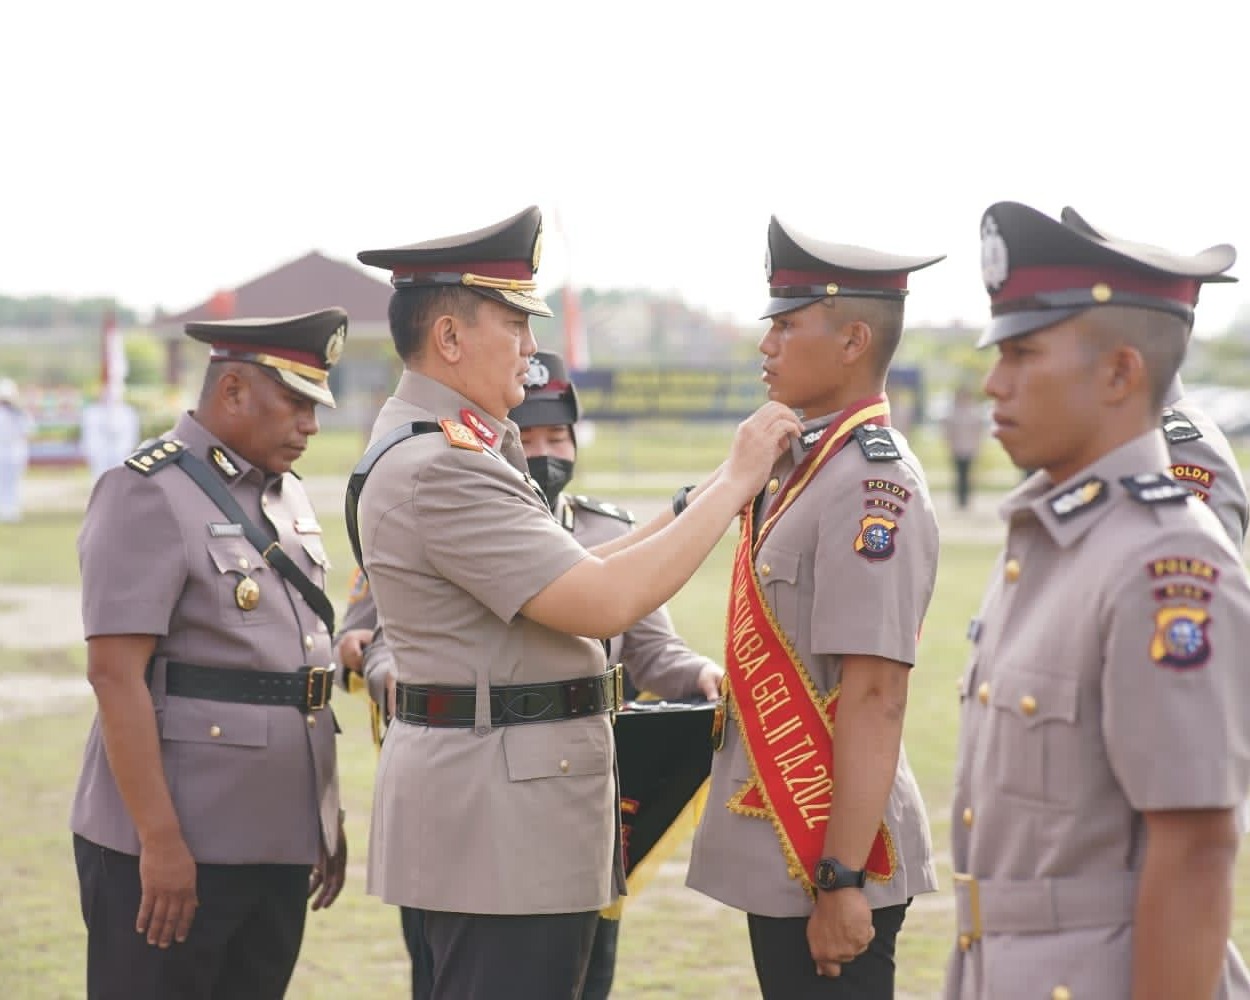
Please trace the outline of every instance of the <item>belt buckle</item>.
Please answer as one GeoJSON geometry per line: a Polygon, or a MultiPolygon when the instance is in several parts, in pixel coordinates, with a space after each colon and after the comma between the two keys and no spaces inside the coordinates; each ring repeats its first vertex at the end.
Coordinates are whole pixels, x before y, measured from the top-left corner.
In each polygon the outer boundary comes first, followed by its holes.
{"type": "Polygon", "coordinates": [[[306,686],[306,709],[314,711],[324,709],[330,700],[331,690],[331,668],[323,667],[309,667],[306,686]]]}
{"type": "Polygon", "coordinates": [[[610,711],[611,719],[612,723],[615,723],[617,712],[621,709],[624,699],[623,694],[624,690],[623,685],[623,668],[621,664],[617,664],[612,669],[612,703],[610,711]]]}
{"type": "Polygon", "coordinates": [[[952,876],[953,882],[967,886],[969,902],[969,914],[972,926],[970,930],[959,935],[958,943],[961,951],[966,952],[970,950],[974,942],[979,941],[982,937],[983,928],[981,915],[978,880],[969,874],[954,872],[952,876]]]}

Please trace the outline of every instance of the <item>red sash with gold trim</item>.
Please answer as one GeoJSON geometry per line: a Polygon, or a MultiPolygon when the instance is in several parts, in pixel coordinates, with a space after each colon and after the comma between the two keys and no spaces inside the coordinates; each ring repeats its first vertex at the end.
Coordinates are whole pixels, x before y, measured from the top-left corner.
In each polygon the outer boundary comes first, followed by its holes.
{"type": "MultiPolygon", "coordinates": [[[[869,421],[889,425],[889,404],[882,394],[848,405],[793,472],[755,538],[753,505],[746,507],[732,571],[725,660],[728,695],[735,703],[735,715],[752,770],[752,780],[730,799],[727,808],[741,815],[769,819],[776,830],[790,876],[798,879],[808,892],[813,892],[811,873],[822,854],[832,795],[833,731],[839,691],[821,696],[765,599],[753,562],[767,534],[823,466],[843,447],[856,427],[869,421]]],[[[888,881],[895,872],[896,856],[889,830],[883,822],[864,866],[871,881],[888,881]]]]}

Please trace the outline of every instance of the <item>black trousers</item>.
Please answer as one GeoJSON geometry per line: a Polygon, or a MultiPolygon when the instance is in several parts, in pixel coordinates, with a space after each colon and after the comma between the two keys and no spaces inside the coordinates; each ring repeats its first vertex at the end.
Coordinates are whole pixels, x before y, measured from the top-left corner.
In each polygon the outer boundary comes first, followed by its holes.
{"type": "Polygon", "coordinates": [[[432,978],[431,974],[433,962],[429,947],[424,935],[423,922],[423,910],[400,906],[401,926],[411,965],[411,980],[412,1000],[429,1000],[432,993],[432,978]]]}
{"type": "Polygon", "coordinates": [[[842,966],[840,977],[832,978],[817,975],[806,937],[808,918],[770,918],[748,913],[748,927],[756,973],[764,1000],[892,1000],[894,994],[895,942],[904,920],[908,903],[873,910],[875,935],[867,950],[851,962],[842,966]]]}
{"type": "Polygon", "coordinates": [[[616,920],[600,917],[595,932],[586,979],[581,995],[581,1000],[608,1000],[613,982],[620,925],[620,920],[616,920]]]}
{"type": "Polygon", "coordinates": [[[597,911],[562,914],[512,916],[478,915],[420,909],[422,928],[432,959],[432,1000],[578,1000],[584,983],[594,934],[599,917],[597,911]]]}
{"type": "Polygon", "coordinates": [[[87,1000],[280,1000],[284,995],[298,956],[305,923],[310,870],[309,865],[197,865],[197,895],[199,904],[186,942],[159,949],[134,930],[141,897],[138,857],[113,851],[74,835],[74,848],[80,886],[81,907],[88,934],[87,1000]]]}

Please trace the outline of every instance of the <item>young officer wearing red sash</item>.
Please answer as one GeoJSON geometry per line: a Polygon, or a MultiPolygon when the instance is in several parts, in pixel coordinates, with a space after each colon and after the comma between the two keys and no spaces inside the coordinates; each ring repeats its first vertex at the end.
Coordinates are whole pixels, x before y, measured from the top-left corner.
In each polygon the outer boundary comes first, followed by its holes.
{"type": "Polygon", "coordinates": [[[922,469],[901,435],[890,427],[884,383],[902,328],[907,275],[942,258],[897,256],[810,239],[772,218],[768,231],[769,330],[760,345],[769,397],[803,412],[805,433],[776,463],[767,486],[745,513],[733,570],[728,619],[723,740],[713,764],[711,796],[695,839],[688,885],[747,913],[756,971],[765,1000],[829,997],[884,998],[893,996],[895,940],[911,897],[937,888],[927,817],[901,743],[909,673],[915,661],[917,636],[934,587],[938,553],[937,525],[922,469]]]}

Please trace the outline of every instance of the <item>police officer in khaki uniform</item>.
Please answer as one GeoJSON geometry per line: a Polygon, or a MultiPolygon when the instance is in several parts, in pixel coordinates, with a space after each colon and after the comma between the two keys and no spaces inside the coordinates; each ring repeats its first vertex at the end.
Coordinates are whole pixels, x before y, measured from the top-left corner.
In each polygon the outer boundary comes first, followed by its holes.
{"type": "Polygon", "coordinates": [[[815,240],[772,218],[768,229],[769,329],[760,345],[769,397],[803,411],[804,433],[778,461],[743,525],[731,583],[724,744],[714,758],[710,802],[695,837],[687,884],[746,913],[757,975],[767,1000],[827,997],[893,997],[895,939],[912,896],[937,888],[927,816],[901,742],[909,674],[937,570],[938,530],[923,471],[901,434],[891,429],[884,381],[902,331],[907,275],[943,258],[903,257],[815,240]]]}
{"type": "Polygon", "coordinates": [[[335,721],[329,707],[332,612],[322,588],[328,563],[317,518],[292,467],[317,429],[316,404],[333,405],[326,374],[341,352],[348,319],[340,308],[289,318],[189,324],[186,333],[213,346],[199,402],[175,427],[97,480],[79,537],[88,674],[98,700],[71,817],[88,947],[88,996],[96,1000],[280,998],[299,953],[308,896],[316,909],[331,905],[341,889],[346,861],[335,758],[335,721]]]}
{"type": "Polygon", "coordinates": [[[1225,245],[1188,257],[1140,244],[1089,237],[1019,203],[991,205],[981,221],[983,273],[993,318],[980,346],[998,345],[999,357],[986,380],[997,437],[1017,466],[1038,469],[1002,505],[1008,528],[1005,548],[972,629],[973,655],[961,683],[962,721],[951,826],[958,938],[948,971],[947,998],[975,998],[1250,998],[1246,971],[1228,940],[1236,840],[1232,811],[1250,784],[1250,681],[1241,659],[1250,638],[1250,586],[1239,554],[1208,507],[1167,474],[1171,462],[1157,414],[1183,356],[1200,285],[1226,272],[1236,255],[1225,245]]]}
{"type": "MultiPolygon", "coordinates": [[[[509,412],[509,419],[518,426],[529,473],[539,485],[558,521],[584,546],[589,548],[632,531],[635,519],[630,512],[614,504],[564,492],[575,474],[576,424],[581,418],[580,402],[561,355],[540,351],[530,358],[523,402],[509,412]]],[[[723,670],[708,658],[693,651],[676,632],[667,608],[662,606],[609,642],[607,660],[624,668],[624,697],[628,702],[641,690],[656,698],[678,700],[693,697],[717,699],[723,670]]],[[[359,630],[356,640],[364,642],[363,650],[353,657],[352,639],[345,635],[339,645],[365,675],[370,693],[389,714],[388,691],[395,687],[395,663],[377,626],[376,606],[369,595],[367,579],[361,573],[354,579],[345,623],[359,630]]],[[[602,1000],[608,996],[613,979],[620,920],[604,917],[598,923],[582,1000],[602,1000]]],[[[419,984],[418,968],[423,960],[418,911],[402,907],[405,940],[414,963],[414,997],[426,995],[419,984]]]]}
{"type": "Polygon", "coordinates": [[[601,643],[659,607],[688,579],[766,478],[773,459],[800,427],[789,408],[769,403],[740,426],[728,458],[691,503],[698,516],[674,520],[671,512],[590,552],[559,524],[530,475],[509,411],[523,400],[530,356],[537,350],[528,317],[551,313],[533,293],[541,243],[541,213],[534,207],[482,230],[405,247],[360,253],[362,262],[392,270],[391,331],[406,370],[376,421],[371,447],[352,477],[363,562],[398,673],[396,719],[383,744],[377,777],[369,862],[369,890],[390,903],[419,909],[433,959],[433,998],[576,998],[582,986],[599,910],[613,901],[623,882],[610,715],[620,699],[601,643]]]}

